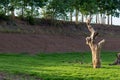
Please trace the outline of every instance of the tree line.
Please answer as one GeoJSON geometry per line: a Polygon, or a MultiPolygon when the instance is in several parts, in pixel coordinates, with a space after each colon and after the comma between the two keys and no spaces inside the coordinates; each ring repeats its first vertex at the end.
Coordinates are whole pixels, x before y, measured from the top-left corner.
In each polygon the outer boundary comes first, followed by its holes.
{"type": "Polygon", "coordinates": [[[86,21],[84,19],[88,16],[96,16],[95,21],[97,23],[99,23],[100,17],[102,20],[100,20],[104,22],[104,19],[101,18],[106,18],[107,16],[108,22],[106,23],[110,24],[110,18],[111,20],[111,25],[112,23],[112,17],[119,17],[120,15],[120,0],[0,0],[0,15],[5,16],[11,16],[11,18],[14,18],[16,16],[23,18],[27,17],[36,18],[54,19],[69,21],[73,21],[73,16],[75,17],[75,21],[77,24],[80,20],[82,22],[86,21]]]}

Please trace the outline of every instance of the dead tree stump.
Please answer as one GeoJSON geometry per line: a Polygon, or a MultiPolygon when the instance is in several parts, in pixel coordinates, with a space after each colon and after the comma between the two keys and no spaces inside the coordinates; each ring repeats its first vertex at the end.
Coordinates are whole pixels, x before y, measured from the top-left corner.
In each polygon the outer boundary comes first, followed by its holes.
{"type": "Polygon", "coordinates": [[[101,61],[100,57],[101,49],[103,45],[105,42],[105,40],[104,39],[99,42],[100,43],[95,43],[95,40],[99,33],[96,31],[94,29],[90,24],[91,20],[91,18],[86,21],[87,27],[91,34],[89,37],[86,37],[86,44],[89,45],[90,48],[92,53],[92,60],[93,68],[100,68],[101,66],[101,61]]]}
{"type": "Polygon", "coordinates": [[[119,53],[115,56],[117,57],[115,61],[111,64],[108,65],[120,65],[120,53],[119,53]]]}

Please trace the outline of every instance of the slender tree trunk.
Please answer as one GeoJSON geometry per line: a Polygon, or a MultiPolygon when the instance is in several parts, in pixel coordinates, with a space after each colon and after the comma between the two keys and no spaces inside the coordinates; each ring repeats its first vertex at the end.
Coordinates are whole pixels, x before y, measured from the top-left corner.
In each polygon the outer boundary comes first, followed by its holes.
{"type": "Polygon", "coordinates": [[[87,15],[85,15],[86,20],[87,19],[87,15]]]}
{"type": "Polygon", "coordinates": [[[84,22],[84,15],[82,13],[82,22],[84,22]]]}
{"type": "Polygon", "coordinates": [[[5,7],[5,15],[7,15],[8,11],[7,13],[8,5],[8,0],[6,0],[5,7]]]}
{"type": "Polygon", "coordinates": [[[108,17],[108,21],[107,19],[108,22],[107,23],[109,26],[109,14],[108,17]]]}
{"type": "Polygon", "coordinates": [[[34,1],[32,0],[31,11],[31,16],[33,16],[34,6],[34,1]]]}
{"type": "Polygon", "coordinates": [[[100,25],[100,21],[99,14],[96,14],[96,23],[98,24],[99,23],[100,25]]]}
{"type": "Polygon", "coordinates": [[[32,4],[31,9],[31,16],[33,16],[33,9],[34,9],[32,4]]]}
{"type": "MultiPolygon", "coordinates": [[[[5,14],[6,16],[7,8],[6,10],[7,4],[6,5],[5,3],[5,14]]],[[[5,0],[6,3],[7,3],[7,1],[5,0]]]]}
{"type": "Polygon", "coordinates": [[[98,14],[98,22],[100,25],[100,16],[99,15],[101,14],[98,14]]]}
{"type": "Polygon", "coordinates": [[[12,19],[16,18],[15,17],[14,10],[11,11],[12,19]]]}
{"type": "Polygon", "coordinates": [[[98,23],[98,14],[96,14],[96,23],[98,23]]]}
{"type": "Polygon", "coordinates": [[[101,20],[100,18],[100,23],[103,24],[103,16],[104,15],[100,14],[101,20]]]}
{"type": "Polygon", "coordinates": [[[93,68],[100,68],[101,66],[101,62],[100,57],[101,49],[103,45],[105,42],[105,40],[104,39],[99,42],[100,43],[95,43],[95,40],[98,35],[98,31],[97,33],[91,25],[90,26],[91,19],[88,19],[86,22],[88,29],[91,33],[90,37],[86,37],[86,44],[89,45],[90,48],[92,53],[92,60],[93,68]]]}
{"type": "Polygon", "coordinates": [[[24,10],[22,6],[22,20],[24,15],[24,10]]]}
{"type": "Polygon", "coordinates": [[[70,13],[70,21],[72,21],[72,10],[70,13]]]}
{"type": "Polygon", "coordinates": [[[89,18],[92,18],[92,16],[93,15],[89,14],[89,18]]]}
{"type": "Polygon", "coordinates": [[[78,24],[78,16],[79,12],[76,8],[76,24],[78,24]]]}
{"type": "Polygon", "coordinates": [[[111,16],[111,26],[112,24],[112,14],[111,16]]]}
{"type": "Polygon", "coordinates": [[[66,16],[65,17],[64,15],[63,20],[66,21],[66,16]]]}
{"type": "Polygon", "coordinates": [[[105,24],[105,15],[103,14],[101,14],[101,24],[105,24]]]}
{"type": "Polygon", "coordinates": [[[24,7],[25,3],[24,0],[23,0],[22,11],[22,20],[24,16],[24,7]]]}

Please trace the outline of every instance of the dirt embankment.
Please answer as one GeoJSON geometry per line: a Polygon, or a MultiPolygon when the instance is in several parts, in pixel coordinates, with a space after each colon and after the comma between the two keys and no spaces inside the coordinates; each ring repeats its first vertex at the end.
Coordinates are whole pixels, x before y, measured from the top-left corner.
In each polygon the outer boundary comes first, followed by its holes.
{"type": "MultiPolygon", "coordinates": [[[[85,37],[77,36],[71,36],[55,35],[49,35],[33,34],[11,34],[1,33],[0,36],[0,52],[22,52],[20,53],[27,52],[31,53],[46,52],[78,52],[89,51],[89,47],[85,44],[85,37]]],[[[113,38],[103,37],[106,39],[106,43],[103,49],[103,50],[108,51],[120,51],[120,38],[113,38]]]]}
{"type": "MultiPolygon", "coordinates": [[[[34,25],[30,25],[27,23],[23,21],[17,20],[14,21],[16,22],[5,21],[1,21],[0,24],[0,52],[8,52],[21,53],[26,52],[30,53],[49,52],[72,52],[89,51],[89,47],[85,44],[85,37],[89,35],[89,31],[88,31],[85,23],[81,23],[77,25],[75,23],[67,22],[59,22],[53,25],[57,25],[53,27],[49,21],[42,21],[38,24],[34,25]],[[63,23],[60,25],[58,24],[63,23]]],[[[101,34],[99,36],[101,41],[102,38],[106,39],[106,42],[103,49],[105,51],[120,51],[120,27],[118,26],[112,26],[96,24],[92,24],[96,30],[101,34]]]]}

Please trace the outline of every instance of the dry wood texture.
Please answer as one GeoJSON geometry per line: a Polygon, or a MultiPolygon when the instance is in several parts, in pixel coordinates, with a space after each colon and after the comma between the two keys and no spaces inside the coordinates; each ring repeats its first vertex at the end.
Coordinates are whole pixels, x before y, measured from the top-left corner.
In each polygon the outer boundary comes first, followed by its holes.
{"type": "Polygon", "coordinates": [[[116,60],[111,64],[109,65],[120,65],[120,54],[119,52],[116,56],[116,60]]]}
{"type": "Polygon", "coordinates": [[[91,20],[91,18],[86,20],[87,27],[91,34],[89,37],[86,37],[86,44],[89,45],[90,48],[92,53],[92,60],[93,68],[100,68],[101,66],[101,62],[100,57],[101,49],[103,45],[105,42],[105,40],[104,39],[97,43],[95,43],[96,37],[97,37],[99,33],[96,31],[94,29],[90,24],[91,20]]]}

